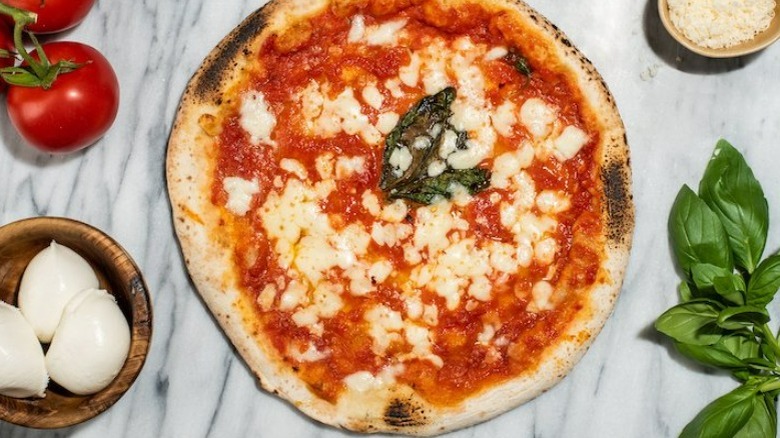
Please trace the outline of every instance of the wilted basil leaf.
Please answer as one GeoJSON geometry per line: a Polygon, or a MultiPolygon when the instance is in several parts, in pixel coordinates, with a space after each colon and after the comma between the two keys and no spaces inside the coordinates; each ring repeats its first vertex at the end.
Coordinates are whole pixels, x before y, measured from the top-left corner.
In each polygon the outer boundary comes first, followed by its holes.
{"type": "Polygon", "coordinates": [[[532,70],[527,60],[517,48],[511,47],[506,55],[503,59],[513,67],[520,73],[528,77],[532,74],[532,70]]]}
{"type": "Polygon", "coordinates": [[[441,160],[439,153],[441,146],[447,135],[453,136],[455,150],[467,149],[467,134],[456,130],[450,125],[448,120],[452,113],[450,108],[456,96],[455,88],[448,87],[438,93],[425,97],[406,113],[398,124],[387,137],[383,160],[383,167],[380,179],[380,188],[386,192],[388,199],[402,198],[424,204],[430,204],[439,196],[450,199],[454,183],[460,184],[473,194],[488,187],[490,180],[490,171],[480,168],[454,169],[442,159],[443,170],[438,175],[429,176],[428,172],[429,166],[437,160],[441,160]],[[403,166],[393,165],[402,155],[407,163],[403,166]]]}
{"type": "Polygon", "coordinates": [[[435,157],[439,146],[439,142],[447,122],[452,113],[450,107],[456,96],[456,90],[452,87],[448,87],[433,95],[425,97],[407,112],[387,137],[383,158],[383,169],[380,179],[380,188],[385,191],[390,190],[401,184],[410,182],[426,172],[431,159],[435,157]],[[393,153],[404,148],[412,157],[412,162],[399,176],[394,172],[394,167],[390,164],[393,153]],[[414,147],[414,143],[419,138],[427,139],[427,147],[414,147]]]}
{"type": "Polygon", "coordinates": [[[430,204],[437,195],[449,199],[451,196],[451,185],[455,183],[459,184],[466,188],[469,193],[473,194],[489,186],[490,174],[486,169],[478,168],[471,169],[457,170],[448,170],[441,174],[435,177],[425,177],[408,186],[403,185],[392,191],[389,195],[389,199],[403,198],[424,204],[430,204]]]}
{"type": "Polygon", "coordinates": [[[747,304],[757,306],[765,306],[771,302],[780,286],[780,255],[773,255],[761,262],[751,276],[747,290],[747,304]]]}
{"type": "Polygon", "coordinates": [[[678,194],[671,211],[669,226],[672,246],[679,265],[686,273],[690,273],[692,266],[696,264],[711,264],[729,271],[733,271],[733,261],[726,233],[716,214],[687,186],[683,186],[678,194]]]}
{"type": "Polygon", "coordinates": [[[655,324],[656,329],[679,342],[694,345],[711,345],[717,342],[722,336],[722,331],[717,325],[717,319],[721,309],[718,304],[709,300],[698,299],[672,307],[658,318],[655,324]]]}
{"type": "Polygon", "coordinates": [[[727,394],[717,399],[705,407],[682,431],[680,438],[731,438],[745,426],[753,415],[755,409],[754,398],[763,396],[757,394],[757,386],[746,383],[727,394]]]}
{"type": "Polygon", "coordinates": [[[699,192],[702,199],[709,205],[719,218],[728,235],[730,245],[733,250],[736,264],[752,273],[758,264],[766,243],[768,224],[768,206],[762,188],[741,154],[725,140],[719,140],[699,186],[699,192]]]}

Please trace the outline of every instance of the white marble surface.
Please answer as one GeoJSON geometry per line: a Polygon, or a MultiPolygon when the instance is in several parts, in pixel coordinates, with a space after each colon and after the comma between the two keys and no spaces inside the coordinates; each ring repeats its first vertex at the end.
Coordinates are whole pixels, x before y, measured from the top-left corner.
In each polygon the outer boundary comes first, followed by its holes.
{"type": "MultiPolygon", "coordinates": [[[[38,215],[61,215],[83,220],[110,233],[130,252],[143,270],[154,301],[154,337],[146,366],[131,391],[106,413],[84,424],[57,431],[35,431],[0,422],[0,437],[276,437],[341,436],[345,433],[311,422],[289,405],[260,390],[244,363],[239,359],[189,283],[173,232],[164,178],[164,154],[173,116],[184,85],[209,50],[261,2],[254,0],[100,0],[85,22],[63,38],[87,42],[105,53],[117,71],[123,96],[116,125],[100,143],[82,152],[60,158],[38,153],[25,146],[10,126],[5,111],[0,111],[0,223],[38,215]]],[[[696,184],[717,139],[723,136],[743,150],[766,191],[772,218],[780,218],[780,82],[776,71],[780,61],[780,43],[754,56],[731,60],[707,60],[685,50],[668,37],[657,16],[654,0],[630,1],[528,0],[531,4],[558,25],[598,68],[614,93],[625,123],[632,152],[637,220],[634,246],[622,294],[610,321],[582,361],[562,383],[536,400],[484,424],[454,433],[452,437],[673,437],[711,399],[735,386],[734,381],[679,360],[650,328],[655,317],[676,301],[675,288],[678,280],[672,266],[666,230],[667,213],[681,183],[696,184]]],[[[780,243],[780,219],[770,226],[769,250],[776,251],[780,243]]],[[[772,308],[780,321],[780,308],[772,308]]]]}

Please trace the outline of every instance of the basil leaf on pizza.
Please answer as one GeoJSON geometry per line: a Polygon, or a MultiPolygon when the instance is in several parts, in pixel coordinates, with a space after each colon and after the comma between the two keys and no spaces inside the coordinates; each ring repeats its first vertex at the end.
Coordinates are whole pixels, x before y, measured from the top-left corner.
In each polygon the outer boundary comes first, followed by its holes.
{"type": "Polygon", "coordinates": [[[554,385],[573,367],[603,326],[617,298],[628,258],[633,226],[629,160],[624,129],[612,98],[595,69],[556,28],[523,3],[508,0],[326,1],[299,2],[276,0],[249,17],[210,54],[185,91],[169,143],[167,173],[174,220],[187,268],[200,295],[263,387],[321,422],[357,431],[431,435],[483,421],[527,401],[554,385]]]}
{"type": "Polygon", "coordinates": [[[459,131],[448,122],[453,113],[450,108],[456,96],[456,90],[450,86],[434,95],[425,97],[403,116],[400,122],[388,135],[383,158],[383,165],[380,187],[386,192],[389,199],[406,199],[422,204],[430,204],[440,197],[448,199],[460,188],[465,188],[469,194],[473,195],[489,186],[490,180],[490,172],[482,168],[454,168],[448,159],[452,154],[476,146],[467,144],[468,137],[466,131],[459,131]]]}
{"type": "Polygon", "coordinates": [[[508,51],[507,55],[505,56],[505,60],[511,65],[519,72],[527,77],[530,77],[532,70],[528,62],[527,58],[524,57],[517,48],[512,47],[508,51]]]}

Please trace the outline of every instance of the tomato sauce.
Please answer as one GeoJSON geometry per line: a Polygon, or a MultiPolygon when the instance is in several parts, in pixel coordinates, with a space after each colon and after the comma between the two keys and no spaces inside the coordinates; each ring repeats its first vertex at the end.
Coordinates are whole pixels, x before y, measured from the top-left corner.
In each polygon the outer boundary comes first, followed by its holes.
{"type": "MultiPolygon", "coordinates": [[[[310,176],[317,176],[315,158],[328,151],[335,156],[365,156],[367,171],[337,182],[337,188],[320,206],[325,213],[338,216],[341,225],[356,222],[369,226],[376,220],[361,205],[361,193],[378,188],[383,146],[369,146],[358,136],[341,133],[329,139],[304,135],[303,122],[293,95],[314,80],[332,83],[334,96],[348,86],[356,88],[397,76],[400,68],[410,62],[409,50],[422,49],[428,36],[452,41],[467,34],[476,43],[519,47],[528,52],[533,73],[528,79],[506,63],[492,63],[483,69],[488,85],[487,99],[497,106],[509,96],[521,100],[537,96],[558,108],[560,119],[588,131],[592,141],[574,158],[562,163],[555,160],[537,161],[527,170],[538,190],[562,190],[570,196],[571,208],[558,216],[556,235],[559,250],[552,266],[533,265],[493,282],[493,299],[474,308],[462,305],[450,313],[443,298],[427,290],[420,291],[423,304],[435,304],[440,310],[437,325],[430,328],[433,334],[432,353],[442,358],[442,368],[424,359],[407,360],[398,380],[412,386],[431,403],[452,404],[487,387],[534,370],[549,348],[587,304],[587,297],[578,295],[576,290],[594,284],[602,257],[590,246],[578,242],[577,236],[601,236],[600,205],[594,158],[597,130],[586,126],[578,93],[565,72],[556,64],[538,63],[535,59],[550,60],[546,55],[527,48],[535,42],[546,48],[546,43],[498,20],[478,6],[438,11],[431,1],[393,13],[408,20],[405,30],[414,36],[410,47],[386,48],[345,44],[350,22],[329,12],[312,19],[311,36],[296,50],[279,52],[272,36],[257,54],[263,66],[245,83],[245,89],[261,89],[278,122],[272,135],[278,147],[252,146],[239,123],[238,107],[225,118],[218,140],[216,171],[211,200],[216,206],[226,203],[221,180],[230,175],[258,179],[262,192],[254,198],[253,209],[260,207],[269,193],[290,177],[278,167],[281,157],[299,160],[310,176]],[[532,285],[543,278],[572,293],[552,311],[526,312],[532,285]],[[487,345],[477,341],[486,321],[495,321],[497,344],[487,345]]],[[[289,311],[252,309],[248,321],[259,321],[257,336],[269,339],[280,355],[321,398],[335,402],[344,387],[343,378],[358,371],[378,372],[391,363],[394,354],[408,352],[408,344],[392,345],[385,355],[375,355],[364,312],[378,303],[403,313],[404,301],[399,287],[382,285],[364,298],[343,294],[344,307],[336,317],[323,319],[323,336],[316,336],[293,322],[289,311]],[[298,362],[291,357],[291,348],[302,354],[310,345],[331,354],[316,362],[298,362]]],[[[245,294],[252,303],[266,285],[287,274],[279,265],[257,214],[234,221],[235,257],[245,294]]],[[[480,245],[492,241],[513,244],[513,235],[501,225],[499,205],[490,201],[491,196],[508,196],[500,190],[488,189],[476,195],[462,213],[470,225],[470,234],[480,245]]],[[[403,114],[425,94],[422,90],[409,91],[399,99],[383,89],[384,109],[403,114]]],[[[381,246],[372,241],[368,251],[390,260],[396,268],[399,283],[410,274],[397,269],[405,265],[402,248],[381,246]]],[[[515,149],[528,135],[517,131],[511,138],[499,138],[493,155],[515,149]]],[[[364,11],[367,26],[394,16],[376,18],[364,11]]],[[[364,105],[363,110],[374,124],[379,112],[364,105]]],[[[413,207],[407,220],[414,220],[413,207]]]]}

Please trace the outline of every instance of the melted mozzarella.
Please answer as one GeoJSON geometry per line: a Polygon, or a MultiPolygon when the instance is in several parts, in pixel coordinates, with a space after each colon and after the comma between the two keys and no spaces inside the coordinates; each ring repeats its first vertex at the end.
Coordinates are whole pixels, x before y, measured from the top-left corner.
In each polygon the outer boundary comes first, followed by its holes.
{"type": "Polygon", "coordinates": [[[508,54],[508,50],[505,47],[500,46],[490,49],[484,56],[485,61],[491,61],[496,60],[502,58],[508,54]]]}
{"type": "Polygon", "coordinates": [[[555,155],[561,162],[575,157],[580,150],[589,140],[588,135],[582,130],[573,126],[567,126],[558,137],[554,140],[553,144],[555,151],[555,155]]]}
{"type": "Polygon", "coordinates": [[[360,102],[355,98],[354,91],[351,87],[347,87],[334,99],[329,98],[327,93],[330,89],[329,84],[321,84],[313,81],[298,94],[298,100],[301,104],[301,113],[304,118],[306,127],[312,134],[325,138],[331,138],[341,131],[349,135],[358,135],[368,144],[378,144],[382,139],[381,135],[375,126],[370,123],[368,117],[363,113],[360,102]]]}
{"type": "Polygon", "coordinates": [[[271,135],[276,123],[276,119],[265,99],[265,97],[260,91],[251,91],[242,95],[241,99],[240,116],[240,125],[250,136],[250,140],[252,144],[265,144],[275,146],[276,143],[271,139],[271,135]]]}
{"type": "Polygon", "coordinates": [[[324,359],[330,355],[325,352],[320,351],[313,345],[309,343],[306,350],[302,352],[295,348],[290,348],[287,353],[295,360],[302,362],[315,362],[324,359]]]}
{"type": "Polygon", "coordinates": [[[394,149],[389,158],[388,163],[393,167],[392,171],[395,176],[399,177],[405,173],[408,170],[412,163],[413,157],[407,146],[404,146],[399,148],[394,149]]]}
{"type": "Polygon", "coordinates": [[[284,170],[295,175],[300,179],[303,180],[307,179],[308,174],[305,168],[298,160],[288,158],[284,158],[280,160],[280,167],[284,170]]]}
{"type": "Polygon", "coordinates": [[[394,342],[400,341],[402,338],[398,332],[403,329],[404,325],[402,316],[400,312],[395,311],[384,305],[378,305],[368,310],[364,315],[364,319],[369,323],[369,333],[373,340],[372,350],[379,355],[384,354],[388,347],[394,342]]]}
{"type": "Polygon", "coordinates": [[[259,184],[257,179],[248,180],[238,177],[228,177],[223,179],[223,188],[228,196],[226,204],[226,208],[237,216],[243,216],[249,211],[252,199],[255,194],[259,193],[260,189],[259,184]]]}
{"type": "Polygon", "coordinates": [[[536,205],[542,213],[559,213],[567,210],[570,208],[571,204],[568,198],[563,192],[548,190],[543,190],[536,198],[536,205]]]}
{"type": "Polygon", "coordinates": [[[352,20],[350,29],[348,35],[348,42],[353,43],[359,42],[364,37],[366,29],[365,22],[365,18],[361,15],[355,15],[352,20]]]}
{"type": "Polygon", "coordinates": [[[363,99],[368,105],[377,110],[381,108],[384,101],[384,97],[378,89],[375,84],[372,83],[363,88],[361,95],[363,99]]]}
{"type": "Polygon", "coordinates": [[[400,118],[399,114],[392,112],[386,112],[378,115],[376,126],[377,130],[381,133],[386,135],[390,133],[396,126],[400,118]]]}
{"type": "Polygon", "coordinates": [[[380,215],[382,210],[379,201],[378,197],[370,190],[366,190],[361,197],[361,204],[372,216],[376,217],[380,215]]]}
{"type": "Polygon", "coordinates": [[[336,179],[345,179],[357,174],[362,173],[366,171],[365,162],[365,157],[361,156],[345,157],[341,156],[336,160],[335,173],[336,179]]]}
{"type": "Polygon", "coordinates": [[[397,43],[399,31],[405,27],[407,23],[407,19],[406,18],[390,21],[378,25],[370,26],[366,29],[365,41],[369,45],[392,45],[397,43]]]}
{"type": "Polygon", "coordinates": [[[554,307],[551,301],[554,290],[552,286],[549,282],[543,280],[534,284],[532,291],[532,295],[533,301],[528,305],[527,310],[533,312],[537,312],[547,310],[552,310],[554,307]]]}
{"type": "Polygon", "coordinates": [[[555,111],[541,99],[537,98],[531,98],[524,102],[520,110],[520,120],[524,127],[536,138],[543,138],[550,134],[553,124],[557,118],[555,111]]]}
{"type": "Polygon", "coordinates": [[[402,66],[399,70],[399,78],[402,83],[410,87],[415,87],[418,83],[420,74],[421,60],[420,56],[416,53],[412,53],[410,62],[408,65],[402,66]]]}
{"type": "Polygon", "coordinates": [[[494,128],[499,134],[505,137],[510,137],[513,133],[513,127],[517,121],[516,114],[516,107],[514,103],[510,101],[506,101],[497,107],[495,111],[491,116],[491,120],[494,128]]]}

